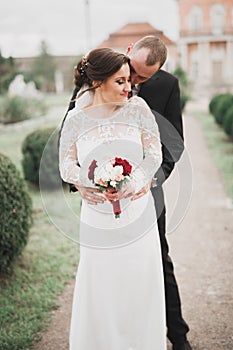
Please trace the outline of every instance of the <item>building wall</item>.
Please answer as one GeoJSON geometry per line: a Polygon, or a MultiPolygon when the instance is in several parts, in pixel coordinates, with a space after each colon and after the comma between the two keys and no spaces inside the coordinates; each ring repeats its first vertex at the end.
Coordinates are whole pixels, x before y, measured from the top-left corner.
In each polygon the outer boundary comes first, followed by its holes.
{"type": "Polygon", "coordinates": [[[232,0],[178,0],[180,20],[180,33],[179,44],[180,60],[184,69],[186,69],[193,84],[194,90],[211,94],[220,91],[233,91],[233,4],[232,0]]]}

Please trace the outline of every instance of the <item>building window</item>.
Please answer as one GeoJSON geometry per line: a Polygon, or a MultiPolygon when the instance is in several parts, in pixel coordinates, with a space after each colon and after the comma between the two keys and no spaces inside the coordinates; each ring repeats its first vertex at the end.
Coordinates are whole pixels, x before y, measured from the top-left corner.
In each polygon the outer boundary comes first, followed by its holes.
{"type": "Polygon", "coordinates": [[[194,32],[198,32],[202,29],[203,25],[203,12],[201,7],[199,6],[193,6],[190,13],[189,22],[190,30],[194,32]]]}
{"type": "Polygon", "coordinates": [[[223,5],[219,3],[218,4],[214,4],[211,8],[211,25],[212,33],[215,34],[222,34],[224,31],[225,14],[225,10],[223,5]]]}
{"type": "Polygon", "coordinates": [[[223,83],[223,62],[221,61],[213,61],[212,64],[212,83],[216,85],[219,85],[223,83]]]}

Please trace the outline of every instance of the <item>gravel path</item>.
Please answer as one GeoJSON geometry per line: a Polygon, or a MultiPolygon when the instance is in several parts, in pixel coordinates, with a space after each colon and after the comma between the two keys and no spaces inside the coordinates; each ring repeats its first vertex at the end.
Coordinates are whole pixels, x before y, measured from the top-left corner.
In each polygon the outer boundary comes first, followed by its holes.
{"type": "MultiPolygon", "coordinates": [[[[170,251],[174,264],[183,306],[183,314],[190,327],[189,338],[194,350],[233,350],[233,328],[232,324],[233,316],[233,296],[232,291],[233,281],[232,254],[233,232],[233,208],[232,201],[226,194],[221,176],[213,162],[212,158],[205,141],[200,124],[193,118],[192,113],[193,109],[202,107],[190,103],[184,115],[184,126],[186,145],[191,160],[193,172],[193,190],[189,208],[183,220],[176,230],[169,234],[170,251]]],[[[61,306],[54,314],[54,318],[47,333],[43,335],[42,340],[35,345],[34,350],[68,350],[68,339],[73,287],[74,281],[70,281],[60,299],[61,306]]],[[[179,177],[176,170],[165,186],[168,218],[172,215],[173,206],[176,200],[175,190],[179,184],[179,177]]]]}

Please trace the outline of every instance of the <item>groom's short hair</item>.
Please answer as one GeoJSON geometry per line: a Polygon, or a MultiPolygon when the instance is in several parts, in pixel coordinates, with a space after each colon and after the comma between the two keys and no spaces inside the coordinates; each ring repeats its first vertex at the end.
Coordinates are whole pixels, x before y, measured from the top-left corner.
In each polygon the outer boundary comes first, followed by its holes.
{"type": "Polygon", "coordinates": [[[146,62],[146,65],[151,66],[157,63],[158,62],[160,63],[160,67],[164,64],[167,58],[167,49],[164,43],[158,36],[153,35],[149,35],[142,38],[135,43],[132,49],[132,51],[134,51],[139,50],[144,48],[149,49],[149,51],[146,62]]]}

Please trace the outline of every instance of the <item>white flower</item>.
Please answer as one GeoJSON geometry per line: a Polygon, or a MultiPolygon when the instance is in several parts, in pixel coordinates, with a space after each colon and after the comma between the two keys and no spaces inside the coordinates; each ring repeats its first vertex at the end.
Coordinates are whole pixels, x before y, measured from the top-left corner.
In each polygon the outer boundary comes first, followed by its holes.
{"type": "Polygon", "coordinates": [[[109,162],[95,169],[94,176],[94,183],[107,182],[105,183],[110,182],[111,186],[115,187],[118,181],[120,181],[124,179],[123,172],[123,166],[120,165],[114,166],[112,161],[109,162]]]}
{"type": "Polygon", "coordinates": [[[106,172],[106,171],[102,166],[101,168],[97,168],[95,171],[94,178],[94,182],[98,183],[101,178],[104,182],[106,182],[110,180],[110,178],[108,172],[106,172]]]}
{"type": "Polygon", "coordinates": [[[112,180],[115,180],[118,176],[123,174],[123,167],[121,166],[116,166],[112,168],[111,177],[112,180]]]}

